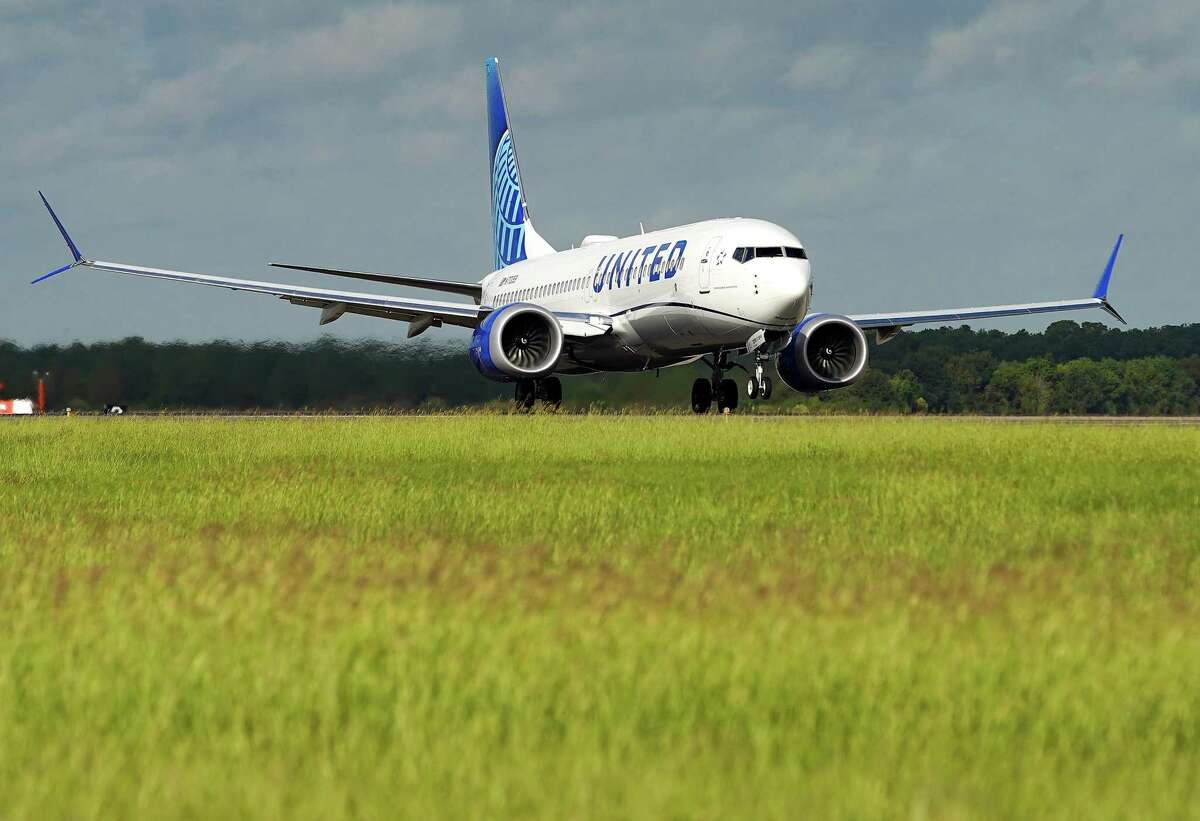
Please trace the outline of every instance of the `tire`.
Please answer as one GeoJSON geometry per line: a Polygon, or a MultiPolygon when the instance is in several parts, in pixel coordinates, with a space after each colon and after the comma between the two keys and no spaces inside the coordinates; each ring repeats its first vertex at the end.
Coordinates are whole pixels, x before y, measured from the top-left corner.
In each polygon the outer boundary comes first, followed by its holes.
{"type": "Polygon", "coordinates": [[[770,377],[764,375],[760,388],[759,394],[759,398],[765,401],[771,399],[773,392],[773,383],[770,377]]]}
{"type": "Polygon", "coordinates": [[[532,409],[536,398],[536,390],[533,380],[523,379],[516,382],[514,401],[514,408],[519,412],[527,412],[532,409]]]}
{"type": "Polygon", "coordinates": [[[543,405],[546,410],[556,411],[560,409],[562,401],[562,388],[560,380],[556,377],[549,377],[536,382],[536,397],[543,405]]]}
{"type": "Polygon", "coordinates": [[[720,382],[718,390],[717,402],[719,412],[723,412],[727,409],[731,411],[736,410],[738,403],[738,398],[739,392],[736,383],[731,379],[725,379],[720,382]]]}
{"type": "Polygon", "coordinates": [[[713,397],[711,383],[705,379],[696,379],[692,385],[691,399],[692,409],[694,413],[699,414],[707,413],[711,407],[713,397]]]}
{"type": "Polygon", "coordinates": [[[759,395],[759,386],[754,377],[748,377],[746,384],[746,395],[749,400],[754,400],[759,395]]]}

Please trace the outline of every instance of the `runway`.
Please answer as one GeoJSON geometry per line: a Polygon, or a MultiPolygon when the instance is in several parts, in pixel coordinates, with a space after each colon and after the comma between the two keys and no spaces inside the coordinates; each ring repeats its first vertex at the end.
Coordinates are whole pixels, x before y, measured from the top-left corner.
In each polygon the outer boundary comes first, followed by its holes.
{"type": "MultiPolygon", "coordinates": [[[[734,413],[721,418],[750,420],[760,423],[820,423],[840,421],[887,421],[900,423],[930,421],[1003,424],[1026,424],[1196,426],[1200,424],[1200,416],[1021,416],[935,415],[786,415],[734,413]]],[[[78,413],[69,418],[122,420],[141,419],[276,421],[288,420],[433,419],[455,419],[478,416],[502,416],[506,414],[390,412],[360,413],[253,412],[213,413],[181,412],[145,412],[131,411],[118,416],[96,413],[78,413]]],[[[651,413],[637,414],[617,413],[605,414],[568,412],[553,415],[560,419],[585,419],[598,416],[651,417],[671,416],[683,419],[696,417],[689,413],[651,413]]],[[[49,413],[44,416],[13,416],[0,418],[15,419],[68,418],[62,414],[49,413]]],[[[718,414],[708,414],[701,418],[718,418],[718,414]]],[[[527,415],[513,413],[508,416],[523,418],[527,415]]],[[[542,417],[550,414],[535,413],[530,416],[542,417]]]]}

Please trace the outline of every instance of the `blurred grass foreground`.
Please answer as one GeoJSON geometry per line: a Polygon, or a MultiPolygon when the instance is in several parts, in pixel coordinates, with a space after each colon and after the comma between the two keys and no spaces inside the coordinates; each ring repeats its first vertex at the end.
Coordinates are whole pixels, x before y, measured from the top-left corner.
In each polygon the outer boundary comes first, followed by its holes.
{"type": "Polygon", "coordinates": [[[352,817],[751,818],[1185,817],[1200,814],[1200,429],[881,420],[458,416],[454,417],[296,420],[41,419],[0,424],[5,475],[0,496],[0,812],[6,818],[348,818],[352,817]]]}

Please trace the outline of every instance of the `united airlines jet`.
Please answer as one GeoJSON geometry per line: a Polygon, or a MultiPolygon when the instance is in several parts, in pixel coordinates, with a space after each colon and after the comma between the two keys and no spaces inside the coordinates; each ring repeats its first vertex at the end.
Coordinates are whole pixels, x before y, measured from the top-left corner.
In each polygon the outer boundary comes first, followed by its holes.
{"type": "Polygon", "coordinates": [[[1107,300],[1108,286],[1122,238],[1118,238],[1093,294],[1085,298],[995,306],[840,314],[814,310],[811,263],[802,242],[790,231],[766,220],[742,218],[717,219],[624,237],[591,234],[570,250],[556,251],[535,229],[528,205],[496,58],[485,61],[491,199],[493,270],[475,284],[451,280],[274,263],[277,267],[443,292],[470,300],[443,301],[255,281],[94,260],[84,257],[43,195],[44,203],[74,259],[33,282],[79,267],[264,294],[319,310],[321,326],[349,313],[408,322],[408,338],[447,324],[472,329],[468,358],[485,378],[514,384],[517,407],[530,409],[538,402],[557,408],[563,399],[559,374],[646,371],[692,363],[704,365],[709,375],[692,383],[691,406],[696,413],[737,408],[739,389],[727,375],[734,366],[746,371],[745,395],[751,399],[769,400],[774,387],[764,368],[773,360],[778,377],[795,391],[814,392],[851,386],[863,375],[868,359],[867,331],[881,344],[911,325],[1100,308],[1125,322],[1107,300]]]}

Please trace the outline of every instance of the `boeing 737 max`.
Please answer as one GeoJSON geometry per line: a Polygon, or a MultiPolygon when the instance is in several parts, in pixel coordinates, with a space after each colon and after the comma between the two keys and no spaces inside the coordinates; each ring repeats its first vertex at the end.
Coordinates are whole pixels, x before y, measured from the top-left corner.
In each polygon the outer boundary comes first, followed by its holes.
{"type": "Polygon", "coordinates": [[[1108,286],[1122,238],[1118,238],[1092,296],[1076,299],[983,307],[839,314],[812,311],[812,268],[801,240],[781,226],[760,219],[716,219],[627,237],[587,236],[578,248],[558,252],[536,232],[528,208],[496,59],[485,62],[491,189],[493,270],[478,283],[284,264],[278,267],[446,292],[472,301],[439,301],[230,278],[93,260],[82,255],[43,195],[44,203],[73,256],[73,262],[38,278],[35,283],[79,267],[271,295],[295,304],[319,309],[322,326],[350,313],[409,322],[408,337],[445,324],[473,329],[468,357],[485,378],[514,383],[517,403],[530,409],[538,400],[557,407],[563,395],[558,374],[648,370],[700,361],[711,375],[694,381],[691,399],[695,413],[736,408],[739,390],[726,375],[736,357],[753,357],[745,392],[751,399],[769,399],[773,382],[763,369],[773,358],[778,376],[794,390],[810,392],[846,387],[862,377],[868,359],[867,331],[874,330],[880,344],[910,325],[1099,308],[1124,322],[1107,300],[1108,286]]]}

